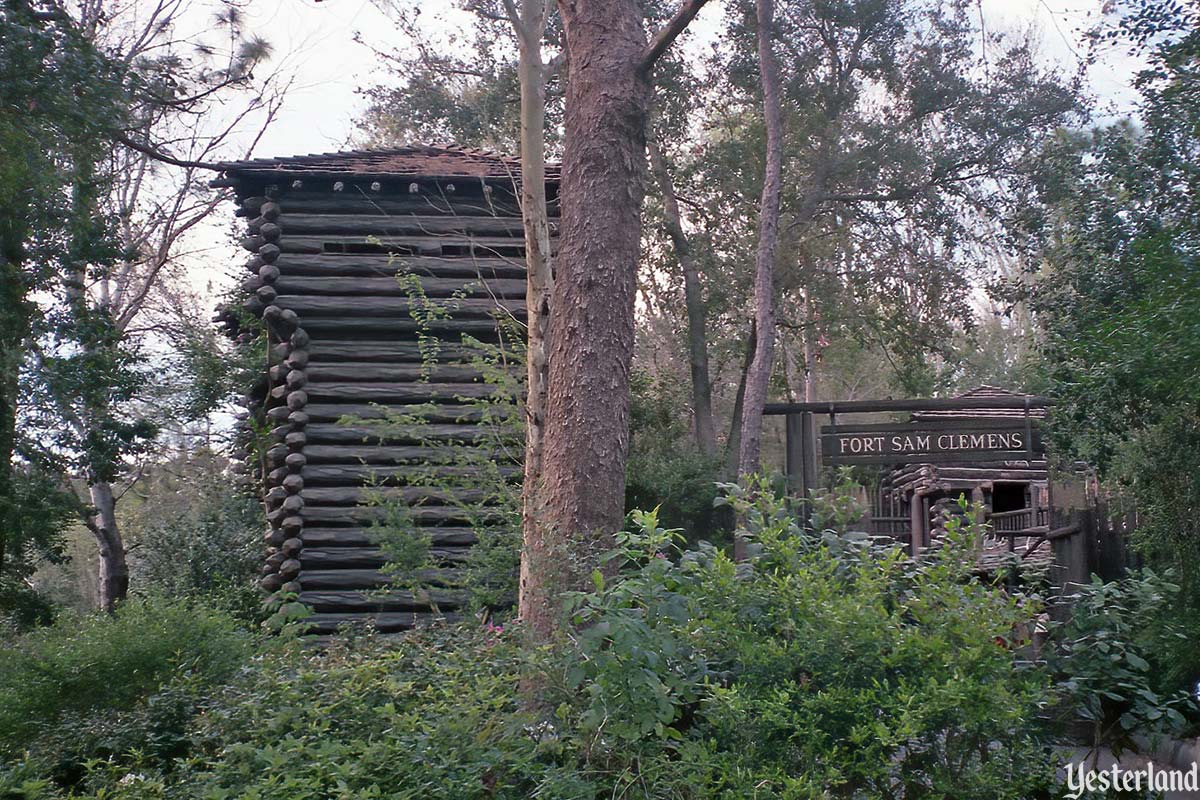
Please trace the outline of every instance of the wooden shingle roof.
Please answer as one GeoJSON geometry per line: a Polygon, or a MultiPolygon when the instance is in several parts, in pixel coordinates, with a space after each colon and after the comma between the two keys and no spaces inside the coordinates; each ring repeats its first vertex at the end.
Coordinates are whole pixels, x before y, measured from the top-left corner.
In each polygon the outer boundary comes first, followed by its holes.
{"type": "MultiPolygon", "coordinates": [[[[912,416],[913,420],[957,419],[1023,418],[1027,415],[1034,418],[1044,418],[1046,414],[1045,407],[1024,409],[1018,408],[979,408],[960,410],[915,411],[912,416]]],[[[1034,399],[1036,396],[985,384],[955,396],[955,399],[1022,398],[1034,399]]]]}
{"type": "MultiPolygon", "coordinates": [[[[520,174],[520,159],[487,150],[436,144],[415,144],[397,148],[360,150],[225,162],[220,165],[225,174],[257,174],[276,173],[333,176],[359,176],[413,178],[466,178],[519,180],[520,174]]],[[[551,163],[546,166],[547,181],[556,182],[559,177],[559,165],[551,163]]]]}

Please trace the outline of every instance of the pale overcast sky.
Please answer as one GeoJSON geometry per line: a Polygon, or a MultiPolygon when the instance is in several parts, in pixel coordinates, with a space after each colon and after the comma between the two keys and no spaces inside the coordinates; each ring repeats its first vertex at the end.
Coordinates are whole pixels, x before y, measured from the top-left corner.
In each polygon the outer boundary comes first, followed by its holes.
{"type": "MultiPolygon", "coordinates": [[[[403,39],[386,15],[370,0],[257,0],[246,7],[246,27],[272,42],[278,58],[296,75],[296,83],[276,124],[268,131],[254,151],[260,157],[337,150],[346,147],[354,135],[354,120],[363,104],[355,89],[370,85],[385,77],[370,49],[355,40],[356,33],[382,49],[403,39]]],[[[1024,28],[1032,24],[1040,31],[1046,56],[1069,71],[1085,49],[1082,32],[1097,21],[1102,0],[982,0],[988,29],[1024,28]]],[[[1091,91],[1105,102],[1117,104],[1107,114],[1126,112],[1133,98],[1128,82],[1134,65],[1118,51],[1108,52],[1090,71],[1091,91]]],[[[428,0],[420,3],[428,26],[436,27],[442,14],[455,14],[447,0],[428,0]]],[[[723,15],[722,2],[712,3],[702,11],[697,22],[701,39],[723,15]]]]}
{"type": "MultiPolygon", "coordinates": [[[[245,30],[270,40],[278,66],[294,76],[294,84],[277,119],[254,148],[255,157],[281,156],[341,150],[353,143],[354,123],[364,104],[356,90],[387,79],[370,47],[356,41],[360,37],[384,51],[404,41],[390,19],[371,0],[256,0],[245,5],[245,30]]],[[[1022,30],[1032,25],[1040,32],[1045,57],[1071,73],[1085,49],[1084,32],[1098,21],[1102,0],[981,0],[988,30],[1022,30]]],[[[233,280],[246,256],[234,243],[229,215],[219,215],[194,233],[188,272],[196,288],[211,298],[214,289],[233,280]]],[[[1137,64],[1118,50],[1105,53],[1089,71],[1090,92],[1099,100],[1098,119],[1128,114],[1136,97],[1129,84],[1137,64]]],[[[432,31],[464,18],[450,0],[391,0],[420,6],[425,25],[432,31]]],[[[688,46],[700,48],[716,33],[724,11],[722,0],[713,0],[693,23],[695,35],[688,46]]]]}

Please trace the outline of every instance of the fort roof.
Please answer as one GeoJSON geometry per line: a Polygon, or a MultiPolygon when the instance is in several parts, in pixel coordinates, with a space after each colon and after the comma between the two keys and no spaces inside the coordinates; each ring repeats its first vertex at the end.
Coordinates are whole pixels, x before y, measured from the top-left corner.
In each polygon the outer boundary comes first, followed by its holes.
{"type": "MultiPolygon", "coordinates": [[[[521,171],[519,159],[487,150],[438,144],[413,144],[398,148],[353,150],[339,152],[244,160],[219,164],[226,175],[244,175],[278,173],[329,176],[361,176],[368,177],[518,179],[521,171]]],[[[559,176],[559,165],[551,163],[546,166],[547,181],[556,182],[559,176]]]]}

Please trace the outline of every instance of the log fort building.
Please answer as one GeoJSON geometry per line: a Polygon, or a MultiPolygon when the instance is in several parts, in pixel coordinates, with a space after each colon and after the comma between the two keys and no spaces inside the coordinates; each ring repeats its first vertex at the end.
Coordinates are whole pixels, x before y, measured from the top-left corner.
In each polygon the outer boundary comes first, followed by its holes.
{"type": "MultiPolygon", "coordinates": [[[[248,230],[242,245],[251,252],[241,314],[223,313],[243,341],[259,335],[246,320],[260,319],[270,362],[245,402],[251,423],[269,434],[259,460],[269,521],[262,585],[269,591],[293,592],[315,613],[308,619],[317,633],[329,633],[345,622],[370,619],[381,631],[404,630],[437,611],[452,611],[458,599],[451,591],[435,596],[387,589],[386,558],[368,525],[374,510],[362,505],[369,486],[383,482],[392,495],[411,505],[411,517],[448,570],[476,542],[478,534],[441,492],[406,481],[416,465],[435,461],[438,434],[455,441],[470,440],[471,410],[464,402],[493,390],[456,349],[465,334],[483,341],[497,340],[501,315],[523,322],[526,292],[523,230],[519,207],[519,161],[489,152],[445,146],[412,146],[384,151],[362,151],[227,163],[217,184],[232,188],[248,230]],[[386,437],[345,420],[375,418],[419,406],[428,425],[418,438],[393,430],[386,437]],[[412,281],[419,281],[422,298],[453,299],[450,317],[418,322],[412,313],[412,281]],[[432,374],[417,334],[444,342],[432,374]],[[398,273],[410,275],[408,290],[397,279],[398,273]]],[[[558,171],[551,165],[546,182],[551,216],[556,214],[558,171]]]]}

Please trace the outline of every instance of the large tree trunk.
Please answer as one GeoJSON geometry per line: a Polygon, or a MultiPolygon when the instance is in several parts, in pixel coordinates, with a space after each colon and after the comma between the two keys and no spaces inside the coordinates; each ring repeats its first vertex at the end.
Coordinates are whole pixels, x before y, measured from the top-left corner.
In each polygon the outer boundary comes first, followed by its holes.
{"type": "Polygon", "coordinates": [[[518,604],[522,617],[528,618],[531,608],[540,602],[536,590],[537,578],[529,573],[544,568],[546,560],[540,525],[540,495],[549,362],[547,333],[551,316],[553,280],[545,183],[545,73],[540,50],[548,10],[545,0],[523,0],[519,16],[513,14],[520,49],[522,209],[526,247],[527,285],[527,353],[526,434],[523,493],[523,551],[518,604]]]}
{"type": "Polygon", "coordinates": [[[100,609],[109,613],[113,612],[120,601],[124,600],[128,592],[129,576],[125,549],[118,528],[115,512],[115,498],[110,483],[99,481],[90,485],[89,490],[93,510],[88,521],[88,526],[97,540],[99,552],[99,570],[98,603],[100,609]]]}
{"type": "Polygon", "coordinates": [[[29,318],[23,279],[16,255],[3,251],[10,247],[16,250],[16,235],[9,242],[6,235],[0,247],[0,578],[4,574],[7,539],[15,533],[15,514],[17,501],[12,480],[12,462],[16,438],[16,418],[18,398],[18,376],[24,353],[23,346],[29,331],[29,318]]]}
{"type": "Polygon", "coordinates": [[[804,380],[804,393],[803,398],[805,402],[813,402],[817,399],[816,384],[816,344],[817,334],[816,321],[811,296],[811,289],[805,288],[803,292],[804,300],[804,323],[802,329],[804,380]]]}
{"type": "Polygon", "coordinates": [[[756,324],[752,319],[735,397],[725,451],[725,462],[726,474],[729,479],[736,479],[741,437],[747,376],[752,364],[757,345],[756,324]]]}
{"type": "Polygon", "coordinates": [[[774,280],[776,244],[778,235],[782,173],[782,147],[783,127],[778,69],[772,48],[774,0],[757,0],[758,48],[766,130],[766,154],[760,213],[759,238],[756,256],[754,295],[754,315],[757,325],[757,340],[753,360],[747,375],[738,466],[739,479],[758,471],[760,464],[760,446],[763,411],[772,369],[775,331],[774,306],[774,280]]]}
{"type": "Polygon", "coordinates": [[[683,229],[678,203],[667,161],[659,145],[651,136],[647,143],[651,167],[662,196],[665,227],[674,247],[684,278],[685,305],[687,314],[688,348],[692,386],[693,430],[698,448],[708,456],[716,453],[716,440],[712,408],[711,389],[706,332],[706,311],[699,269],[689,241],[683,229]]]}
{"type": "Polygon", "coordinates": [[[561,624],[561,592],[582,588],[622,522],[628,436],[629,378],[634,336],[634,309],[645,157],[645,125],[650,93],[642,62],[646,47],[641,10],[636,0],[559,0],[567,53],[565,144],[561,185],[561,243],[556,267],[550,326],[550,365],[537,538],[540,548],[526,552],[523,618],[536,637],[548,638],[561,624]]]}

